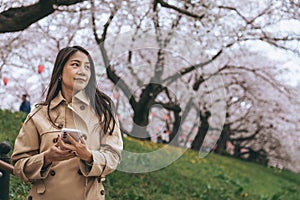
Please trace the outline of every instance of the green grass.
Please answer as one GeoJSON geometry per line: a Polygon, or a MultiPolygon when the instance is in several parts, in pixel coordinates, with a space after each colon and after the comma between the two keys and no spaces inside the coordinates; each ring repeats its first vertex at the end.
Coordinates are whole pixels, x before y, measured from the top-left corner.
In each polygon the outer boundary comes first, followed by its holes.
{"type": "Polygon", "coordinates": [[[8,141],[12,146],[16,137],[18,133],[26,116],[25,113],[19,112],[13,112],[6,110],[0,110],[0,141],[8,141]]]}
{"type": "MultiPolygon", "coordinates": [[[[14,141],[19,131],[26,116],[24,113],[20,112],[12,112],[8,110],[0,110],[0,142],[5,141],[9,142],[10,145],[13,150],[14,142],[14,141]]],[[[30,186],[24,183],[20,180],[15,177],[16,176],[11,176],[10,183],[10,199],[15,200],[21,200],[25,199],[27,193],[30,188],[30,186]]],[[[11,155],[12,151],[12,150],[8,153],[11,155]]]]}
{"type": "MultiPolygon", "coordinates": [[[[264,166],[214,154],[209,154],[207,157],[200,159],[196,151],[188,150],[177,160],[170,165],[157,171],[146,173],[138,174],[122,172],[118,170],[108,176],[104,184],[106,191],[106,199],[110,200],[114,199],[131,200],[174,199],[179,200],[233,200],[237,199],[270,200],[297,200],[300,193],[300,175],[286,171],[270,168],[264,166]]],[[[22,118],[20,113],[12,113],[8,111],[0,111],[0,141],[9,141],[12,145],[20,127],[22,118]]],[[[130,138],[124,138],[124,144],[125,150],[133,152],[149,152],[164,146],[145,141],[141,141],[130,138]]],[[[13,200],[24,199],[30,187],[11,175],[10,194],[13,200]]]]}
{"type": "MultiPolygon", "coordinates": [[[[176,199],[181,200],[194,199],[213,200],[228,199],[279,200],[288,200],[299,199],[298,195],[300,192],[300,175],[285,171],[268,168],[264,166],[214,154],[209,154],[207,157],[200,159],[197,152],[188,149],[182,157],[167,167],[155,172],[140,174],[131,174],[117,171],[110,175],[105,183],[108,199],[176,199]]],[[[131,139],[125,141],[125,149],[140,149],[150,151],[157,148],[157,144],[131,139]]]]}

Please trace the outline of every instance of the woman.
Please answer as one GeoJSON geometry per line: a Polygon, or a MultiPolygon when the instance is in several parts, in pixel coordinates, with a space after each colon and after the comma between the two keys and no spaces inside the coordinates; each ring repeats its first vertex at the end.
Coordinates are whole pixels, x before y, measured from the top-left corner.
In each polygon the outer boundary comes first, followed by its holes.
{"type": "Polygon", "coordinates": [[[16,140],[12,157],[12,161],[14,165],[14,174],[24,181],[32,183],[32,187],[28,195],[28,199],[65,200],[94,200],[104,199],[105,195],[104,189],[102,183],[107,175],[115,170],[121,159],[121,152],[123,148],[123,143],[118,123],[113,112],[113,104],[110,98],[102,92],[97,89],[94,64],[90,55],[84,48],[77,46],[63,48],[57,55],[52,74],[45,102],[36,106],[28,116],[22,127],[16,140]],[[64,143],[60,135],[61,128],[67,128],[78,129],[87,136],[77,141],[68,134],[66,136],[70,143],[64,143]]]}

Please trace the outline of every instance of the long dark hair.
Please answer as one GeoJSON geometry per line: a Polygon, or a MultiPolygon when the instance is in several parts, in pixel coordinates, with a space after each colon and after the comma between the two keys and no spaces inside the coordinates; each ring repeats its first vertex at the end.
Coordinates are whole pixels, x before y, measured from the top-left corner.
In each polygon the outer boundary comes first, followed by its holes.
{"type": "Polygon", "coordinates": [[[62,87],[61,84],[61,78],[64,66],[71,56],[78,51],[82,52],[87,55],[90,63],[91,76],[87,86],[86,85],[85,92],[88,97],[89,97],[91,105],[95,111],[99,119],[101,127],[102,125],[103,127],[105,135],[107,133],[112,134],[116,124],[116,120],[114,116],[115,110],[114,105],[110,97],[105,94],[99,90],[97,86],[95,72],[95,68],[93,60],[88,51],[82,47],[78,46],[71,47],[66,47],[60,50],[57,55],[52,73],[50,82],[48,87],[48,91],[43,105],[47,105],[47,113],[50,120],[53,125],[57,127],[53,121],[50,116],[50,104],[53,99],[57,96],[62,87]]]}

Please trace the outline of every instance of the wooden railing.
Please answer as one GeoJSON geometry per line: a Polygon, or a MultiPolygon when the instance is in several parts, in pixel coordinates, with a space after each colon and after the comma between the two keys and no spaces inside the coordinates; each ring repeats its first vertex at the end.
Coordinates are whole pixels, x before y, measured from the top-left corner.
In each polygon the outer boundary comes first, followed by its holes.
{"type": "Polygon", "coordinates": [[[9,200],[9,190],[10,178],[10,174],[13,174],[13,167],[10,163],[10,158],[8,155],[9,151],[10,153],[11,148],[10,144],[7,142],[1,142],[0,145],[0,186],[0,200],[9,200]]]}
{"type": "Polygon", "coordinates": [[[0,160],[0,169],[4,170],[10,173],[11,174],[13,174],[13,170],[14,168],[12,167],[14,166],[4,161],[0,160]]]}

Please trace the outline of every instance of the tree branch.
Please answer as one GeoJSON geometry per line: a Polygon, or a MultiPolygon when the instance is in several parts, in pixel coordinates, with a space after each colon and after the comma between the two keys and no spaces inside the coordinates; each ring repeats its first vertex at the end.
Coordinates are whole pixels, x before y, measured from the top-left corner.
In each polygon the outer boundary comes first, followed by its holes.
{"type": "Polygon", "coordinates": [[[181,112],[181,110],[180,106],[172,102],[165,103],[161,102],[155,102],[153,106],[153,107],[157,107],[155,106],[160,105],[167,110],[171,110],[175,112],[181,112]]]}
{"type": "MultiPolygon", "coordinates": [[[[230,138],[229,140],[234,144],[237,142],[249,141],[250,139],[250,141],[254,139],[256,135],[258,135],[260,132],[264,127],[259,125],[258,126],[254,133],[250,135],[244,137],[234,138],[230,138]]],[[[236,132],[233,130],[232,130],[232,131],[236,132]]]]}
{"type": "Polygon", "coordinates": [[[246,23],[247,24],[253,24],[253,23],[256,19],[260,17],[266,13],[270,10],[270,7],[268,6],[254,17],[252,19],[248,19],[238,11],[238,9],[233,7],[227,6],[218,6],[218,8],[223,9],[231,10],[237,13],[237,15],[239,15],[246,23]]]}
{"type": "Polygon", "coordinates": [[[86,0],[40,0],[40,1],[32,5],[19,7],[17,8],[10,8],[7,10],[0,13],[0,33],[10,32],[14,32],[23,30],[27,28],[32,24],[49,15],[55,11],[55,7],[62,5],[66,5],[67,6],[71,5],[85,1],[86,0]]]}
{"type": "Polygon", "coordinates": [[[219,57],[222,53],[224,49],[224,48],[228,48],[232,46],[235,43],[233,42],[220,49],[213,57],[208,60],[204,62],[194,65],[187,67],[183,69],[178,72],[177,72],[173,75],[170,76],[163,80],[163,82],[164,82],[168,85],[175,81],[179,78],[197,69],[205,66],[209,64],[219,57]]]}
{"type": "Polygon", "coordinates": [[[260,70],[258,69],[251,69],[244,66],[243,66],[226,65],[222,67],[218,72],[220,72],[226,69],[234,69],[236,70],[247,71],[256,75],[256,77],[258,77],[271,85],[280,92],[285,93],[285,95],[289,96],[290,94],[288,93],[290,93],[288,89],[282,85],[278,84],[277,83],[274,79],[271,78],[273,77],[265,72],[263,73],[259,73],[260,70]]]}
{"type": "Polygon", "coordinates": [[[110,64],[110,62],[105,48],[104,43],[108,29],[109,26],[115,15],[116,11],[113,11],[110,15],[110,16],[104,26],[104,29],[100,38],[97,32],[95,13],[95,9],[94,0],[91,0],[91,10],[92,26],[94,37],[100,49],[106,70],[107,75],[110,80],[123,91],[125,95],[129,100],[130,103],[133,109],[137,108],[136,107],[136,101],[129,87],[124,80],[120,78],[110,64]]]}
{"type": "MultiPolygon", "coordinates": [[[[155,5],[156,5],[157,5],[158,2],[162,7],[164,7],[169,8],[174,10],[185,15],[201,20],[205,15],[205,14],[200,15],[200,16],[198,15],[183,9],[177,7],[173,5],[169,4],[168,3],[163,1],[164,0],[156,0],[155,3],[155,5]]],[[[157,6],[154,7],[157,8],[155,7],[157,6]]]]}

